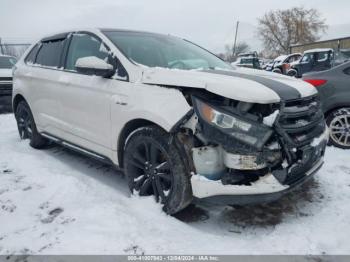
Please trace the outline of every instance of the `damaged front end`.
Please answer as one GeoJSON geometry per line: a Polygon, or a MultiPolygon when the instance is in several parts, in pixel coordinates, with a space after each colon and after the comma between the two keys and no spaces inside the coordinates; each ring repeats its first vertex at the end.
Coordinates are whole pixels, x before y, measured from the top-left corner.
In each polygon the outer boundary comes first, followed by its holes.
{"type": "Polygon", "coordinates": [[[241,102],[211,94],[199,94],[190,94],[192,105],[194,109],[193,115],[181,126],[186,130],[186,134],[179,134],[180,140],[186,149],[193,173],[191,179],[193,195],[198,198],[204,198],[221,196],[228,197],[229,203],[248,203],[274,200],[284,193],[304,181],[319,169],[323,163],[323,157],[328,138],[328,134],[318,98],[314,96],[273,104],[258,104],[241,102]],[[272,197],[262,197],[268,195],[272,197]]]}

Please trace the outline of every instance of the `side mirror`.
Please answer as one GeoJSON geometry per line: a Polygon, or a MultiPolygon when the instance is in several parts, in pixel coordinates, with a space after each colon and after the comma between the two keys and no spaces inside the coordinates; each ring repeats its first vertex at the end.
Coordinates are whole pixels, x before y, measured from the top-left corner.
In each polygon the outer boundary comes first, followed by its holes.
{"type": "Polygon", "coordinates": [[[78,72],[89,75],[95,75],[105,77],[109,77],[113,75],[114,73],[114,69],[112,65],[99,58],[94,56],[89,56],[91,57],[85,57],[79,58],[76,62],[75,67],[78,72]]]}

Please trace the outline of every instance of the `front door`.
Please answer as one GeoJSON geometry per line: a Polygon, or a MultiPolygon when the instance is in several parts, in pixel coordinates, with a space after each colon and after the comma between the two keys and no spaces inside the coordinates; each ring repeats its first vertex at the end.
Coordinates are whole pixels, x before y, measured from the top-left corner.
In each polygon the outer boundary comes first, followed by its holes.
{"type": "Polygon", "coordinates": [[[113,80],[97,76],[78,73],[75,67],[76,62],[79,58],[95,56],[106,61],[111,59],[105,46],[99,39],[92,35],[79,33],[71,35],[70,45],[69,46],[65,63],[65,86],[61,92],[62,115],[63,127],[65,134],[65,138],[70,142],[85,148],[90,149],[106,156],[111,148],[111,122],[110,103],[112,94],[111,85],[113,80]]]}

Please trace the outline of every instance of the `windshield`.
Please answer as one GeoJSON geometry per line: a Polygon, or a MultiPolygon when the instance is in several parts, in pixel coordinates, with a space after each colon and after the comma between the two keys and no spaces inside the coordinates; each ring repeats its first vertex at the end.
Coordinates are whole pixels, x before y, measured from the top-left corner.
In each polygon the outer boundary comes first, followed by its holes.
{"type": "Polygon", "coordinates": [[[11,69],[16,63],[16,59],[12,57],[6,57],[6,56],[4,57],[0,56],[0,69],[11,69]]]}
{"type": "Polygon", "coordinates": [[[129,60],[150,67],[157,67],[188,70],[199,69],[232,69],[232,67],[211,53],[185,40],[175,37],[149,33],[116,31],[108,31],[104,32],[107,36],[129,60]]]}
{"type": "Polygon", "coordinates": [[[313,57],[313,54],[311,53],[308,53],[304,54],[304,55],[301,60],[302,63],[307,63],[311,61],[313,57]]]}

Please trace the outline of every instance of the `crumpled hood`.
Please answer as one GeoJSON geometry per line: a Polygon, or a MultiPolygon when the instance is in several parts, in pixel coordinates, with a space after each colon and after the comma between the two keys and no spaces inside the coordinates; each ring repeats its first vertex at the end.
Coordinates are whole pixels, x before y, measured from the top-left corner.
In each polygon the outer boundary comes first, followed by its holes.
{"type": "Polygon", "coordinates": [[[308,96],[317,93],[316,89],[311,85],[301,80],[290,77],[268,72],[257,70],[241,68],[235,68],[232,70],[209,70],[205,71],[189,70],[168,69],[164,68],[145,68],[143,73],[142,82],[148,84],[175,86],[206,89],[208,91],[232,99],[245,102],[266,104],[279,102],[282,100],[290,100],[308,96]]]}
{"type": "Polygon", "coordinates": [[[0,69],[0,78],[3,77],[12,77],[12,69],[0,69]]]}

